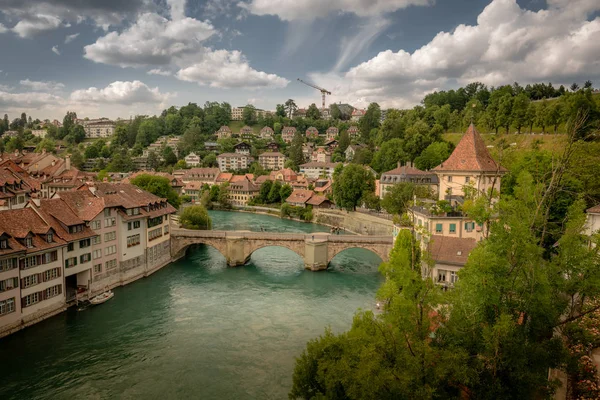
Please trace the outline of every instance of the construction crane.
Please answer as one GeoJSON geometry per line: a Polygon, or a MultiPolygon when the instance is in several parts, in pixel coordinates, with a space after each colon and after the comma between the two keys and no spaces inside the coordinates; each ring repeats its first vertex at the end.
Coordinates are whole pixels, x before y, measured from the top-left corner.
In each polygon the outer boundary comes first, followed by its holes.
{"type": "Polygon", "coordinates": [[[310,83],[304,81],[299,78],[297,78],[298,81],[306,85],[316,89],[320,91],[322,95],[322,109],[325,109],[326,97],[326,95],[330,95],[333,94],[329,91],[325,89],[310,83]]]}

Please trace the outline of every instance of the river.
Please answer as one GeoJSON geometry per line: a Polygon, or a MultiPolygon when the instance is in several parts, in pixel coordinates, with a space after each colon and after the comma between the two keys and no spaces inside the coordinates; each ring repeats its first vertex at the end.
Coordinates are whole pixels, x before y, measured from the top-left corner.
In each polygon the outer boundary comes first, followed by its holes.
{"type": "MultiPolygon", "coordinates": [[[[349,249],[336,256],[326,272],[312,272],[303,270],[303,260],[290,250],[277,247],[263,248],[254,253],[249,264],[239,268],[228,268],[222,255],[212,247],[198,246],[189,250],[187,256],[146,278],[115,290],[115,297],[107,303],[78,312],[73,309],[0,340],[0,399],[138,399],[285,399],[291,386],[295,357],[299,356],[307,341],[323,333],[327,325],[337,332],[348,329],[357,308],[373,308],[375,293],[382,280],[377,271],[380,258],[366,250],[349,249]]],[[[310,232],[327,231],[326,227],[253,214],[211,211],[214,229],[236,229],[293,232],[310,232]]]]}

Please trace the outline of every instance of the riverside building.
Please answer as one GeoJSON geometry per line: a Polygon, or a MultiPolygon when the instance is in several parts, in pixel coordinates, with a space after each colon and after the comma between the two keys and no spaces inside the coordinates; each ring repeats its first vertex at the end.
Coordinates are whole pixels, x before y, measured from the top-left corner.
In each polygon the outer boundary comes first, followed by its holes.
{"type": "Polygon", "coordinates": [[[57,193],[53,199],[34,199],[23,209],[0,212],[0,337],[54,315],[79,300],[85,300],[109,288],[126,284],[152,273],[171,262],[169,216],[176,211],[167,201],[129,184],[100,183],[89,189],[57,193]]]}

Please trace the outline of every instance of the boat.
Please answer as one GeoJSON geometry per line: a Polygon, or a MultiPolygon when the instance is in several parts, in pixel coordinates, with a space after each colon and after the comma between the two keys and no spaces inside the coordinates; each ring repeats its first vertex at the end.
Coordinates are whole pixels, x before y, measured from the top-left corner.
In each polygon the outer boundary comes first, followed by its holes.
{"type": "Polygon", "coordinates": [[[110,290],[108,290],[101,294],[96,296],[91,299],[90,298],[90,303],[93,305],[101,304],[109,300],[113,297],[114,297],[114,293],[110,290]]]}

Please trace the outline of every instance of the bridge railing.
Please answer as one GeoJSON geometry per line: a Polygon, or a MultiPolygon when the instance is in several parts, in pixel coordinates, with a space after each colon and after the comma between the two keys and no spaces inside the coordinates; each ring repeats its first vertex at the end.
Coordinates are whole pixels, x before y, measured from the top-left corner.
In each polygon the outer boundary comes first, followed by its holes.
{"type": "Polygon", "coordinates": [[[361,243],[384,244],[392,244],[394,239],[390,236],[368,236],[346,235],[334,235],[323,233],[311,233],[307,234],[297,233],[254,232],[248,231],[222,231],[200,230],[192,230],[179,228],[171,229],[171,236],[177,236],[207,238],[242,238],[264,240],[269,240],[278,241],[276,240],[292,241],[309,240],[314,239],[319,241],[324,240],[329,242],[346,243],[361,243]]]}

